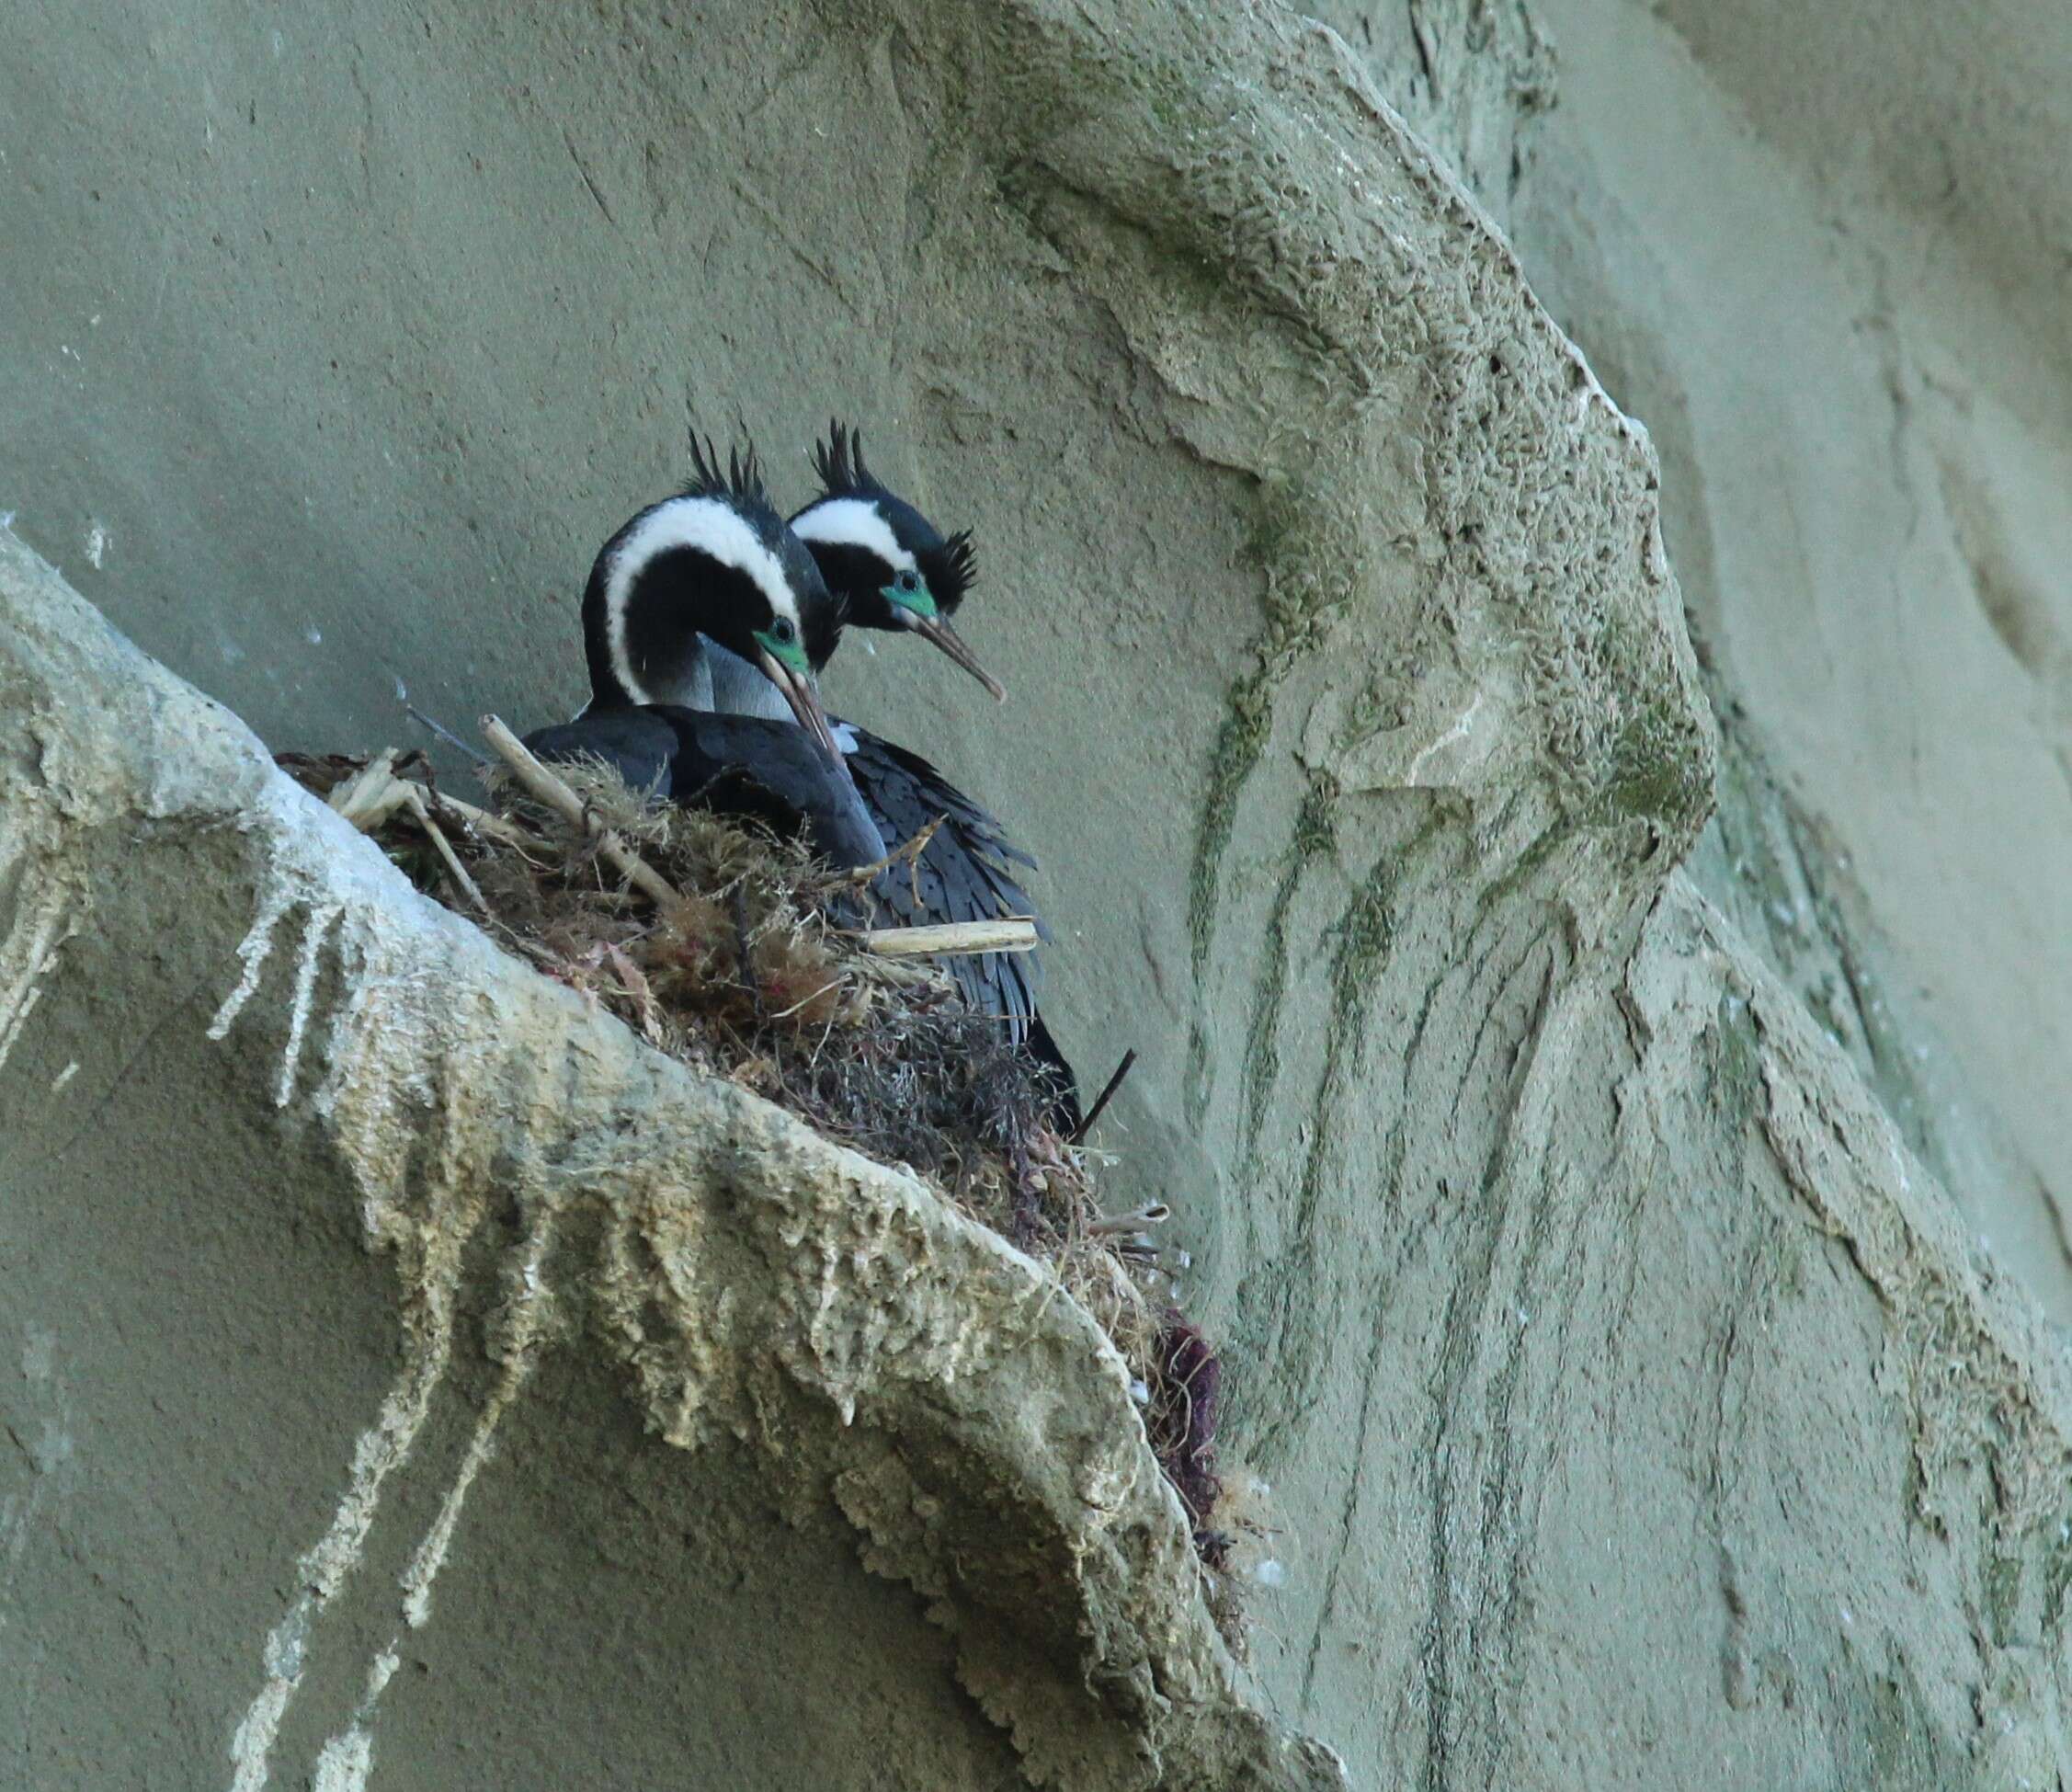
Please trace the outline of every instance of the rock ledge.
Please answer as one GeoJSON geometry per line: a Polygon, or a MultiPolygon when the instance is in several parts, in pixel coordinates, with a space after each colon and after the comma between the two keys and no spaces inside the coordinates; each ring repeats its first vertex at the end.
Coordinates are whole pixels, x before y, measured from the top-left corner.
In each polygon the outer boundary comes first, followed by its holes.
{"type": "Polygon", "coordinates": [[[257,1068],[245,1085],[313,1133],[356,1194],[364,1238],[394,1263],[405,1353],[378,1419],[360,1437],[333,1525],[302,1559],[298,1590],[267,1648],[268,1677],[233,1747],[241,1787],[263,1784],[271,1743],[301,1679],[304,1640],[354,1573],[390,1477],[407,1477],[433,1395],[478,1325],[496,1366],[487,1403],[405,1580],[407,1618],[423,1625],[448,1548],[467,1549],[464,1501],[503,1418],[547,1350],[609,1340],[650,1426],[689,1454],[722,1430],[758,1447],[773,1504],[800,1513],[830,1498],[856,1530],[868,1568],[916,1588],[957,1642],[960,1676],[1041,1785],[1324,1787],[1344,1783],[1331,1751],[1282,1731],[1249,1696],[1203,1605],[1186,1519],[1147,1447],[1119,1355],[1044,1270],[909,1177],[830,1143],[771,1105],[667,1059],[415,891],[371,844],[276,771],[260,743],[231,714],[142,656],[13,537],[0,536],[0,693],[22,726],[0,769],[0,886],[12,895],[0,957],[0,1061],[82,933],[122,931],[129,889],[163,860],[186,882],[199,928],[218,914],[245,918],[203,1038],[160,1047],[234,1054],[257,1068]]]}

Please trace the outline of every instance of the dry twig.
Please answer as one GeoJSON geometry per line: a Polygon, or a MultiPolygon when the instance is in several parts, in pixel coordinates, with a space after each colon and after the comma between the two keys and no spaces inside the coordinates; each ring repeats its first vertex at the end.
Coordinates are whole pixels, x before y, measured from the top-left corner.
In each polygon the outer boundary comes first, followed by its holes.
{"type": "Polygon", "coordinates": [[[1068,1143],[1076,1146],[1086,1139],[1133,1066],[1137,1056],[1135,1047],[1128,1050],[1092,1106],[1087,1112],[1068,1143]]]}
{"type": "Polygon", "coordinates": [[[430,814],[424,791],[410,785],[410,794],[405,805],[418,822],[438,855],[448,873],[478,911],[486,917],[491,911],[484,895],[455,852],[446,835],[430,814]]]}
{"type": "Polygon", "coordinates": [[[998,920],[869,930],[848,935],[866,950],[887,958],[1031,951],[1039,940],[1032,920],[1022,917],[998,920]]]}
{"type": "Polygon", "coordinates": [[[424,821],[437,817],[457,822],[468,832],[508,846],[522,846],[528,839],[523,831],[503,818],[463,800],[440,793],[395,773],[396,749],[387,748],[333,789],[326,800],[329,805],[360,831],[371,833],[404,808],[424,821]]]}
{"type": "Polygon", "coordinates": [[[681,906],[681,895],[626,845],[614,831],[601,825],[568,784],[541,763],[496,715],[481,717],[480,726],[486,739],[523,788],[580,831],[595,839],[601,853],[634,885],[666,911],[681,906]]]}

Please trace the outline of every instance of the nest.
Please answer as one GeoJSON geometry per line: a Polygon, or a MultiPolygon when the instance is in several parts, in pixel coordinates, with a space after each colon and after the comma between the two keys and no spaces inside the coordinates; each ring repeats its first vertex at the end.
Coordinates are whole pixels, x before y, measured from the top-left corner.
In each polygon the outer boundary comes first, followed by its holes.
{"type": "Polygon", "coordinates": [[[791,1110],[821,1131],[884,1163],[904,1165],[1050,1268],[1104,1329],[1128,1364],[1153,1450],[1191,1519],[1213,1613],[1235,1648],[1245,1641],[1232,1543],[1264,1541],[1271,1528],[1249,1511],[1234,1519],[1217,1470],[1215,1433],[1221,1365],[1212,1346],[1176,1308],[1167,1253],[1154,1238],[1164,1206],[1104,1216],[1096,1198],[1095,1155],[1057,1131],[1042,1071],[992,1018],[967,1010],[947,976],[910,953],[913,930],[871,931],[863,874],[832,874],[797,844],[700,810],[647,802],[604,765],[541,766],[497,724],[484,727],[508,764],[484,773],[490,801],[479,808],[438,791],[425,756],[278,756],[285,770],[371,836],[420,889],[477,922],[506,949],[617,1014],[658,1049],[791,1110]]]}

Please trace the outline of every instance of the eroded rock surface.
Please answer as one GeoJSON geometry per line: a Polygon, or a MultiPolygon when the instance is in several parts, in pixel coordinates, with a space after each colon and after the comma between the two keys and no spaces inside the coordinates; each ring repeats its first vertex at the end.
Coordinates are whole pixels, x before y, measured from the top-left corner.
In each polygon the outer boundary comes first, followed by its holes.
{"type": "MultiPolygon", "coordinates": [[[[439,13],[430,30],[249,44],[212,15],[153,61],[108,153],[216,212],[222,255],[168,385],[200,423],[187,456],[166,415],[80,416],[50,464],[112,468],[151,501],[51,524],[119,622],[287,747],[391,739],[393,683],[457,718],[566,697],[575,578],[594,540],[668,474],[681,409],[750,410],[767,450],[851,410],[944,520],[976,525],[986,574],[971,631],[1019,699],[982,723],[911,660],[844,668],[841,706],[916,742],[1013,815],[1048,868],[1057,1024],[1085,1057],[1137,1044],[1119,1176],[1170,1198],[1198,1265],[1190,1300],[1229,1351],[1229,1447],[1271,1481],[1286,1585],[1256,1595],[1258,1710],[1205,1631],[1113,1364],[1018,1261],[912,1188],[646,1057],[624,1033],[495,960],[496,999],[449,997],[493,963],[465,926],[412,907],[367,849],[264,778],[248,739],[147,672],[113,728],[53,702],[95,685],[43,628],[40,725],[8,741],[9,950],[8,1163],[37,1177],[26,1215],[16,1581],[157,1650],[167,1719],[150,1743],[94,1729],[97,1670],[10,1610],[40,1664],[6,1719],[23,1749],[250,1762],[280,1697],[277,1761],[434,1786],[472,1745],[506,1776],[574,1744],[593,1783],[650,1784],[670,1750],[741,1784],[1330,1784],[1329,1743],[1357,1786],[2013,1786],[2064,1772],[2067,1385],[2059,1341],[1970,1243],[1948,1193],[1794,988],[1684,868],[1714,801],[1715,736],[1664,545],[1656,453],[1538,303],[1497,228],[1551,63],[1526,12],[1433,3],[1357,42],[1274,6],[907,5],[677,19],[661,8],[439,13]],[[155,1586],[120,1501],[139,1435],[198,1486],[168,1532],[208,1536],[208,1575],[155,1586]],[[558,1349],[575,1267],[667,1448],[609,1429],[593,1353],[558,1349]],[[349,1491],[415,1436],[366,1546],[388,1560],[324,1592],[349,1491]],[[286,1468],[238,1429],[282,1410],[280,1378],[242,1359],[279,1330],[313,1387],[286,1468]],[[407,1622],[450,1498],[495,1414],[514,1441],[478,1471],[420,1631],[407,1622]],[[154,134],[180,70],[212,49],[204,145],[154,134]],[[111,1401],[131,1336],[208,1398],[111,1401]],[[1408,57],[1462,185],[1375,85],[1408,57]],[[183,1220],[177,1288],[151,1283],[152,1187],[183,1220]],[[288,1295],[367,1233],[404,1272],[395,1303],[385,1261],[288,1295]],[[340,236],[381,302],[274,270],[332,266],[340,236]],[[322,126],[284,141],[257,123],[286,105],[322,126]],[[65,930],[132,899],[144,925],[65,930]],[[458,1410],[426,1393],[449,1341],[458,1410]],[[290,395],[246,396],[255,354],[290,395]],[[222,1469],[192,1467],[227,1412],[222,1469]],[[274,547],[297,517],[292,597],[274,547]],[[654,1595],[688,1567],[703,1603],[654,1595]]],[[[42,187],[28,227],[72,240],[123,298],[105,355],[138,358],[153,294],[128,239],[68,213],[42,187]]]]}
{"type": "Polygon", "coordinates": [[[2060,277],[2038,259],[2072,208],[2064,158],[2024,147],[2049,139],[2065,103],[2056,51],[2072,25],[2059,8],[2014,0],[1904,16],[1850,3],[1792,17],[1762,0],[1707,7],[1606,0],[1542,0],[1536,10],[1561,51],[1561,106],[1538,122],[1511,221],[1531,279],[1622,405],[1646,420],[1664,466],[1665,531],[1726,736],[1719,828],[1702,844],[1693,873],[1841,1042],[1996,1254],[2062,1324],[2072,1319],[2072,1118],[2061,1071],[2072,1050],[2072,942],[2064,894],[2072,874],[2072,600],[2058,572],[2072,549],[2072,410],[2060,277]]]}
{"type": "MultiPolygon", "coordinates": [[[[285,1609],[249,1656],[256,1691],[228,1745],[238,1788],[268,1784],[281,1727],[313,1658],[340,1647],[330,1608],[363,1572],[372,1529],[445,1483],[394,1592],[392,1637],[326,1758],[366,1755],[401,1652],[430,1621],[436,1583],[506,1416],[556,1345],[619,1359],[649,1429],[688,1453],[683,1476],[696,1489],[700,1446],[720,1435],[749,1447],[757,1498],[787,1512],[837,1508],[860,1535],[866,1566],[915,1590],[957,1641],[957,1675],[1041,1785],[1331,1786],[1343,1783],[1328,1750],[1284,1736],[1248,1704],[1202,1603],[1188,1522],[1146,1446],[1121,1357],[1044,1271],[912,1181],[828,1144],[767,1103],[688,1072],[416,894],[374,848],[282,776],[235,718],[145,661],[23,548],[0,540],[0,679],[17,732],[5,792],[5,877],[12,906],[0,962],[11,1070],[10,1185],[26,1206],[52,1193],[68,1147],[49,1146],[48,1106],[94,1116],[106,1058],[80,1039],[83,1009],[122,1003],[143,1057],[231,1053],[261,1074],[190,1124],[233,1136],[271,1129],[269,1106],[301,1136],[301,1181],[265,1219],[285,1228],[322,1223],[324,1197],[356,1214],[367,1245],[393,1264],[403,1344],[394,1379],[337,1470],[337,1507],[296,1561],[285,1609]],[[246,914],[209,1019],[144,971],[175,883],[203,910],[156,951],[205,964],[214,919],[246,914]],[[426,1426],[461,1350],[477,1340],[492,1371],[459,1456],[427,1464],[426,1426]],[[126,942],[128,971],[82,987],[126,942]]],[[[142,1165],[179,1148],[176,1134],[144,1130],[131,1144],[142,1165]]],[[[311,1280],[337,1273],[313,1250],[298,1267],[311,1280]]]]}

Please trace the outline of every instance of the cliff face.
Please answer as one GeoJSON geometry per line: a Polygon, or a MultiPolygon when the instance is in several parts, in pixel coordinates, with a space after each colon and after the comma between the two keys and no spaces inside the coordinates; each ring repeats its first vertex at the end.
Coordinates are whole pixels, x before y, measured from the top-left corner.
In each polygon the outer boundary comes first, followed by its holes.
{"type": "Polygon", "coordinates": [[[2062,1323],[2072,1319],[2065,1170],[2072,1135],[2061,1069],[2072,1049],[2072,947],[2062,895],[2072,873],[2071,617],[2057,569],[2072,546],[2072,391],[2064,375],[2062,270],[2038,261],[2072,202],[2061,156],[2063,12],[1995,2],[1898,22],[1884,9],[1843,5],[1790,22],[1767,5],[1654,9],[1565,0],[1539,10],[1564,47],[1563,108],[1537,133],[1513,222],[1535,285],[1623,404],[1646,418],[1664,467],[1665,530],[1725,734],[1720,825],[1692,871],[1837,1037],[1998,1257],[2062,1323]]]}
{"type": "MultiPolygon", "coordinates": [[[[142,1528],[170,1522],[155,1490],[207,1536],[165,1585],[125,1600],[147,1635],[285,1601],[243,1663],[179,1661],[172,1695],[207,1706],[223,1668],[254,1683],[239,1720],[184,1764],[195,1779],[213,1755],[237,1786],[266,1785],[330,1722],[316,1761],[357,1785],[393,1708],[416,1702],[393,1682],[406,1655],[429,1674],[430,1624],[469,1534],[503,1569],[528,1580],[536,1524],[480,1511],[476,1485],[523,1461],[522,1479],[591,1481],[548,1528],[618,1521],[629,1569],[674,1582],[678,1612],[625,1638],[647,1672],[672,1684],[682,1628],[700,1631],[698,1653],[744,1646],[743,1582],[759,1583],[791,1639],[756,1638],[758,1673],[808,1687],[845,1676],[848,1653],[912,1645],[918,1610],[852,1612],[829,1633],[814,1621],[831,1579],[853,1598],[858,1569],[712,1523],[707,1503],[786,1514],[809,1536],[851,1526],[864,1567],[915,1592],[952,1640],[933,1672],[858,1688],[888,1725],[951,1670],[1042,1783],[1337,1786],[1328,1752],[1282,1736],[1249,1706],[1201,1601],[1189,1522],[1149,1453],[1121,1356],[1044,1271],[904,1174],[859,1159],[726,1082],[696,1077],[416,892],[372,845],[283,777],[234,719],[141,656],[12,541],[0,565],[6,696],[30,751],[9,768],[7,850],[11,1190],[31,1258],[26,1310],[48,1310],[74,1275],[89,1300],[120,1291],[143,1364],[119,1375],[124,1404],[176,1394],[166,1426],[109,1414],[80,1387],[111,1341],[51,1322],[38,1353],[54,1414],[46,1475],[154,1464],[142,1528]],[[336,1505],[255,1587],[193,1610],[201,1564],[245,1542],[245,1513],[291,1523],[269,1474],[249,1488],[181,1432],[222,1398],[188,1333],[211,1322],[214,1334],[263,1363],[279,1324],[355,1438],[329,1464],[336,1505]],[[354,1233],[393,1269],[392,1315],[310,1330],[244,1298],[263,1266],[293,1288],[367,1282],[344,1245],[354,1233]],[[159,1269],[147,1286],[44,1240],[65,1228],[131,1235],[159,1269]],[[629,1467],[653,1505],[635,1521],[613,1512],[629,1467]],[[631,1418],[685,1456],[673,1474],[632,1436],[631,1418]],[[340,1386],[393,1360],[369,1412],[340,1386]],[[611,1445],[574,1404],[620,1408],[611,1445]],[[197,1080],[182,1123],[152,1105],[197,1080]],[[557,1356],[580,1358],[587,1375],[541,1375],[557,1356]]],[[[687,1749],[678,1711],[608,1754],[607,1771],[632,1779],[761,1748],[763,1773],[803,1772],[858,1739],[742,1736],[741,1689],[693,1687],[689,1717],[718,1735],[687,1749]]],[[[1000,1741],[940,1719],[885,1755],[888,1771],[916,1783],[1004,1776],[1000,1741]]],[[[472,1699],[494,1699],[508,1624],[533,1627],[534,1671],[560,1659],[558,1598],[535,1584],[466,1649],[472,1699]]],[[[94,1778],[164,1775],[174,1746],[107,1713],[110,1733],[71,1759],[94,1778]]],[[[313,1388],[236,1387],[231,1414],[302,1457],[313,1388]]],[[[427,1749],[383,1743],[383,1771],[408,1783],[468,1739],[449,1689],[432,1701],[458,1734],[427,1749]]],[[[16,1591],[54,1628],[74,1604],[63,1573],[39,1561],[16,1591]]],[[[545,1752],[519,1713],[497,1725],[525,1735],[497,1776],[545,1752]]],[[[615,1636],[614,1589],[589,1588],[577,1604],[615,1636]]],[[[95,1544],[122,1558],[140,1541],[120,1524],[95,1544]]],[[[455,1602],[484,1617],[502,1602],[473,1588],[455,1602]]]]}
{"type": "MultiPolygon", "coordinates": [[[[1221,1650],[1112,1353],[1032,1267],[919,1189],[660,1060],[415,897],[364,843],[275,779],[239,726],[131,651],[19,548],[0,567],[0,1288],[21,1330],[0,1500],[7,1747],[50,1780],[358,1784],[1330,1786],[1459,1786],[2045,1784],[2062,1771],[2068,1394],[2061,1341],[1969,1231],[2044,1211],[2009,1181],[2040,1139],[1913,1066],[1961,1060],[1865,986],[1909,946],[1882,902],[1896,880],[1824,844],[1818,741],[1753,723],[1813,705],[1759,626],[1703,478],[1762,436],[1691,421],[1734,378],[1677,354],[1669,295],[1629,279],[1632,191],[1674,213],[1675,184],[1613,130],[1616,8],[1557,7],[1564,60],[1526,11],[1466,4],[1314,20],[1274,7],[912,4],[689,16],[658,6],[368,12],[259,29],[228,7],[159,36],[52,22],[0,79],[50,127],[16,153],[27,253],[2,270],[19,349],[0,369],[20,529],[140,644],[285,747],[377,745],[402,735],[399,694],[450,719],[563,711],[577,687],[574,591],[594,542],[674,472],[685,399],[708,426],[742,411],[792,491],[802,446],[834,409],[984,558],[968,631],[1016,698],[988,713],[896,652],[840,668],[837,706],[921,748],[1008,816],[1044,863],[1058,1031],[1093,1075],[1134,1044],[1113,1186],[1168,1198],[1196,1265],[1190,1303],[1228,1350],[1227,1445],[1271,1483],[1285,1583],[1258,1590],[1252,1670],[1221,1650]],[[1497,218],[1568,325],[1667,443],[1669,469],[1538,301],[1497,218]],[[1702,668],[1670,562],[1691,558],[1702,668]]],[[[1940,489],[1975,539],[1995,486],[1970,461],[1940,489]]]]}

